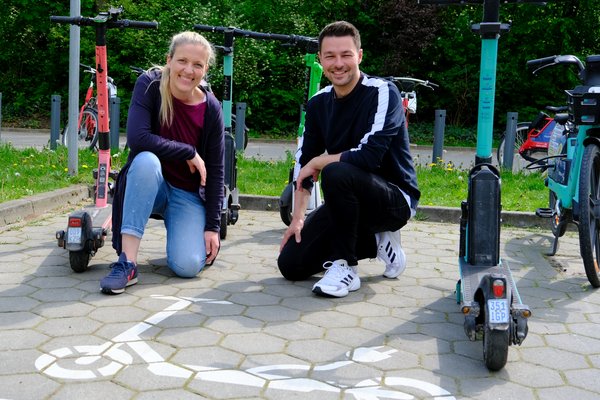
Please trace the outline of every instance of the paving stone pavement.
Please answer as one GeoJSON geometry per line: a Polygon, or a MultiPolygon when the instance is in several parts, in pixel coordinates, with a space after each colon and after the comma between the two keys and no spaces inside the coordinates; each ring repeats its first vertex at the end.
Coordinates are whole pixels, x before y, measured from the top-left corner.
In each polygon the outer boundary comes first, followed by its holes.
{"type": "Polygon", "coordinates": [[[497,373],[488,372],[482,360],[482,341],[468,342],[454,292],[457,274],[458,225],[413,221],[403,229],[403,245],[410,263],[405,273],[393,281],[382,277],[383,266],[377,260],[360,261],[361,289],[342,299],[317,298],[309,291],[317,278],[300,283],[282,280],[275,265],[283,226],[276,212],[241,210],[238,223],[230,228],[217,262],[194,279],[177,279],[165,265],[165,231],[160,222],[151,220],[140,251],[140,282],[118,297],[100,294],[99,283],[115,256],[108,243],[92,260],[90,269],[78,275],[70,270],[67,251],[57,247],[53,232],[65,228],[67,212],[48,214],[36,220],[0,228],[0,399],[309,399],[433,399],[442,400],[465,399],[600,399],[600,308],[600,292],[591,289],[583,272],[576,232],[567,232],[556,257],[544,256],[550,245],[550,232],[503,228],[501,246],[503,260],[510,264],[522,297],[534,312],[529,324],[529,335],[522,346],[510,346],[507,366],[497,373]]]}

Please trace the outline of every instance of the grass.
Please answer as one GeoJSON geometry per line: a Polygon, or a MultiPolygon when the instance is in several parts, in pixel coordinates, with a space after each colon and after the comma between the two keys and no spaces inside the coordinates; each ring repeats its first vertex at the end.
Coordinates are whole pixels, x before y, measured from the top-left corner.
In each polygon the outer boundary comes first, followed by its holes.
{"type": "MultiPolygon", "coordinates": [[[[92,170],[97,167],[97,155],[89,150],[83,150],[79,151],[78,163],[79,173],[74,176],[69,175],[67,167],[68,163],[68,152],[66,148],[61,146],[55,151],[47,149],[37,150],[32,148],[26,149],[16,149],[9,144],[1,144],[0,149],[0,203],[69,186],[74,184],[93,183],[92,170]]],[[[113,156],[113,167],[117,169],[124,164],[127,154],[121,153],[113,156]]]]}
{"type": "MultiPolygon", "coordinates": [[[[0,203],[76,184],[93,184],[92,170],[97,166],[97,155],[88,150],[79,150],[79,174],[70,177],[66,168],[68,164],[67,148],[60,147],[56,150],[15,149],[9,144],[2,144],[0,148],[0,203]]],[[[420,205],[459,207],[462,200],[466,200],[467,192],[468,171],[456,170],[451,164],[440,163],[417,167],[418,182],[422,193],[420,205]]],[[[292,156],[288,152],[287,161],[260,161],[239,156],[237,164],[238,172],[237,182],[240,193],[279,197],[288,181],[289,170],[292,164],[292,156]]],[[[548,206],[548,191],[543,182],[543,178],[538,174],[516,174],[502,172],[502,202],[503,210],[533,212],[536,208],[548,206]]],[[[126,161],[127,151],[113,155],[113,169],[119,169],[126,161]]]]}
{"type": "MultiPolygon", "coordinates": [[[[468,171],[455,169],[451,164],[441,162],[424,166],[417,166],[417,177],[422,196],[419,204],[433,206],[460,207],[461,201],[467,199],[468,181],[468,171]]],[[[241,193],[272,196],[280,196],[283,189],[288,181],[289,170],[292,163],[292,157],[288,153],[288,159],[284,161],[272,162],[262,162],[250,159],[239,158],[237,163],[238,169],[238,186],[241,193]]],[[[548,189],[545,187],[543,177],[537,173],[530,174],[501,172],[501,196],[503,210],[532,212],[539,207],[548,207],[548,189]]]]}

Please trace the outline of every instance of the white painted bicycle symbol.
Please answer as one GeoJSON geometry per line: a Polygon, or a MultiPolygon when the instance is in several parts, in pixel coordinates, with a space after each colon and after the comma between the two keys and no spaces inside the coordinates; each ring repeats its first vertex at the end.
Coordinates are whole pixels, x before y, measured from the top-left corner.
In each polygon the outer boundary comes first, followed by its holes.
{"type": "Polygon", "coordinates": [[[133,363],[133,356],[126,351],[127,346],[149,365],[147,369],[155,375],[187,379],[191,377],[198,380],[306,393],[316,391],[351,394],[358,400],[398,399],[403,400],[416,399],[413,395],[393,389],[393,387],[402,387],[424,392],[435,400],[455,400],[454,396],[443,388],[417,379],[394,377],[367,379],[350,386],[308,378],[296,378],[298,371],[329,371],[357,363],[373,363],[389,358],[397,350],[380,351],[384,346],[370,347],[360,347],[346,353],[348,359],[314,367],[309,364],[285,364],[260,366],[244,370],[220,369],[207,366],[185,364],[181,366],[168,362],[142,339],[140,335],[157,324],[194,303],[221,304],[232,304],[232,302],[202,298],[153,295],[154,298],[176,301],[174,303],[103,344],[63,347],[42,355],[35,360],[35,367],[45,375],[68,380],[86,380],[111,376],[133,363]],[[66,368],[61,365],[70,363],[76,365],[77,369],[66,368]],[[283,371],[294,372],[293,376],[285,375],[283,371]],[[99,366],[90,368],[93,364],[99,366]]]}

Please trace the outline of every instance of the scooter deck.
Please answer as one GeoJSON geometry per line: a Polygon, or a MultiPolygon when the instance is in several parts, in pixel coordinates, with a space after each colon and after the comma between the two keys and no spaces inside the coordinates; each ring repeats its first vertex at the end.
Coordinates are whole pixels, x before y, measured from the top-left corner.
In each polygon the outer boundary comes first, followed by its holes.
{"type": "Polygon", "coordinates": [[[481,266],[469,264],[460,256],[459,262],[461,282],[462,290],[461,289],[462,301],[464,303],[469,303],[474,301],[474,296],[484,276],[491,274],[501,274],[505,276],[510,284],[513,297],[513,303],[522,304],[521,299],[519,294],[511,272],[507,262],[500,262],[500,264],[493,266],[481,266]]]}
{"type": "Polygon", "coordinates": [[[92,220],[92,227],[95,229],[100,229],[108,231],[112,225],[112,207],[110,203],[105,207],[97,207],[94,205],[85,206],[82,210],[88,213],[92,220]]]}

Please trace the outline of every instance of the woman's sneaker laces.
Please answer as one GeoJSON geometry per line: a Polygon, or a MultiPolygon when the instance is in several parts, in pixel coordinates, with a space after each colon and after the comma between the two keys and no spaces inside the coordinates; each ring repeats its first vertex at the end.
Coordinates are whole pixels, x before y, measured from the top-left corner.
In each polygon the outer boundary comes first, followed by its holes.
{"type": "Polygon", "coordinates": [[[112,264],[110,273],[101,280],[100,284],[102,293],[109,294],[119,294],[124,292],[126,287],[136,284],[138,281],[137,277],[138,273],[137,267],[134,263],[127,261],[125,253],[121,253],[118,261],[112,264]]]}

